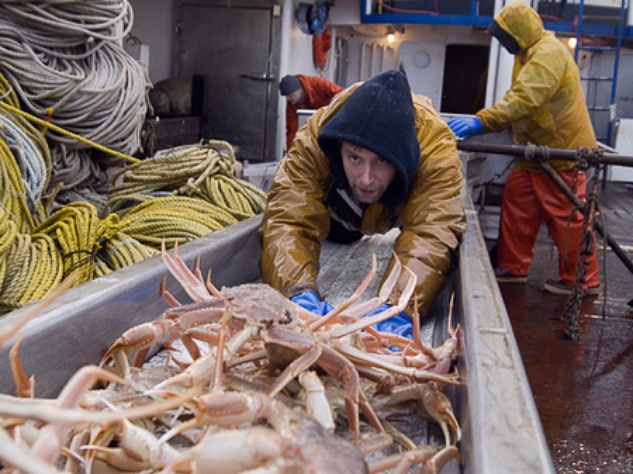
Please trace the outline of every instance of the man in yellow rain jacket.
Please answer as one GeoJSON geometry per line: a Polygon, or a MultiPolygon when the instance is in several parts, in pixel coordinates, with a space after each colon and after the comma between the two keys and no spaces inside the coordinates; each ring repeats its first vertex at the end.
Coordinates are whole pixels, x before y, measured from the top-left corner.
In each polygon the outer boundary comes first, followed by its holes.
{"type": "MultiPolygon", "coordinates": [[[[301,128],[286,158],[281,162],[271,187],[261,229],[263,248],[261,267],[263,281],[276,288],[302,306],[323,315],[332,307],[322,300],[317,287],[321,243],[325,238],[340,243],[350,243],[368,234],[384,233],[397,226],[402,230],[394,244],[395,255],[418,277],[416,292],[422,315],[427,310],[444,283],[466,225],[461,194],[463,179],[454,136],[426,97],[412,95],[406,76],[394,69],[377,75],[366,82],[353,85],[335,97],[332,103],[318,110],[301,128]]],[[[410,317],[402,313],[379,328],[410,336],[410,317]],[[409,332],[399,331],[408,325],[409,332]]],[[[396,302],[404,287],[407,278],[403,273],[389,302],[396,302]]]]}
{"type": "MultiPolygon", "coordinates": [[[[569,51],[553,34],[546,32],[537,12],[522,2],[516,1],[501,8],[488,30],[511,54],[515,55],[511,87],[499,102],[478,112],[475,117],[459,117],[449,120],[449,125],[458,138],[466,139],[486,132],[498,132],[512,126],[514,144],[522,145],[532,144],[562,149],[595,148],[597,143],[582,91],[579,71],[569,51]]],[[[571,294],[583,229],[583,218],[579,212],[573,212],[573,204],[536,163],[520,158],[515,164],[504,187],[495,274],[500,282],[525,282],[534,256],[534,245],[541,223],[544,221],[559,252],[559,280],[546,280],[544,287],[549,292],[567,295],[571,294]]],[[[570,161],[549,160],[550,164],[584,202],[586,188],[586,175],[580,170],[574,175],[574,163],[570,161]]],[[[594,248],[582,286],[585,294],[599,294],[598,264],[594,248]]]]}

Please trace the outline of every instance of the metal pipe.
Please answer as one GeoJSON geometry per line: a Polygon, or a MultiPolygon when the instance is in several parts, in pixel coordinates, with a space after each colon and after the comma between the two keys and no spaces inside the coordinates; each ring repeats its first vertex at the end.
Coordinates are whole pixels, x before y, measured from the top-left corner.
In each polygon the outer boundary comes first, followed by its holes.
{"type": "MultiPolygon", "coordinates": [[[[552,159],[577,161],[577,151],[562,149],[557,149],[540,146],[531,146],[529,150],[530,159],[538,163],[544,171],[570,200],[581,212],[585,211],[586,206],[567,185],[545,159],[552,159]]],[[[527,156],[528,147],[524,146],[510,145],[464,141],[459,140],[457,144],[457,148],[464,151],[479,152],[517,156],[527,156]]],[[[625,252],[603,227],[600,221],[596,220],[594,226],[596,230],[612,249],[632,274],[633,272],[633,263],[625,252]]],[[[589,151],[590,158],[603,164],[614,164],[633,167],[633,157],[614,155],[606,155],[600,150],[589,151]]]]}
{"type": "MultiPolygon", "coordinates": [[[[486,153],[501,154],[525,157],[527,146],[509,145],[459,140],[456,145],[459,150],[486,153]]],[[[549,148],[545,147],[533,147],[533,154],[535,161],[539,161],[539,158],[544,158],[547,152],[547,158],[561,160],[576,161],[578,156],[577,151],[573,150],[549,148]]],[[[616,165],[629,167],[633,167],[633,157],[629,156],[606,154],[602,151],[596,149],[589,152],[589,157],[594,159],[601,164],[616,165]]]]}
{"type": "Polygon", "coordinates": [[[363,41],[361,44],[361,49],[359,63],[359,76],[360,80],[364,80],[366,76],[364,76],[365,58],[365,50],[367,46],[366,42],[363,41]]]}

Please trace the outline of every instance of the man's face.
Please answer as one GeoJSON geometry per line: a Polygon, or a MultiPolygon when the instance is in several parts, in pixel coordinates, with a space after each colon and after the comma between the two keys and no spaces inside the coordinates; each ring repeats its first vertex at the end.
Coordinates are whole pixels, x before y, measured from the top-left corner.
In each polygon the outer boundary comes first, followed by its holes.
{"type": "Polygon", "coordinates": [[[382,196],[394,179],[396,172],[394,166],[371,151],[349,143],[344,141],[341,146],[341,152],[343,167],[353,195],[359,202],[369,204],[377,202],[382,196]]]}
{"type": "Polygon", "coordinates": [[[303,98],[303,90],[304,89],[300,88],[299,89],[291,93],[286,96],[287,102],[290,104],[296,104],[300,102],[303,98]]]}

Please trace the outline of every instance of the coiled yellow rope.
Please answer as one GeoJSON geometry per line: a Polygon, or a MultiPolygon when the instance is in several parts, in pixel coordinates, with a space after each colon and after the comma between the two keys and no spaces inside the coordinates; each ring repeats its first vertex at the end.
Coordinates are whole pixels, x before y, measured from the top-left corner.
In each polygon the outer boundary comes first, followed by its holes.
{"type": "Polygon", "coordinates": [[[250,217],[262,211],[265,205],[265,193],[251,184],[235,177],[235,157],[231,145],[222,141],[210,141],[197,145],[180,147],[127,167],[120,171],[115,177],[116,184],[112,186],[106,207],[111,211],[151,199],[159,192],[196,197],[209,201],[239,219],[250,217]]]}
{"type": "Polygon", "coordinates": [[[122,169],[114,178],[114,185],[110,188],[109,199],[106,205],[112,211],[135,202],[142,195],[150,196],[157,191],[172,191],[188,184],[195,187],[202,180],[208,176],[218,173],[225,173],[234,176],[234,167],[235,159],[232,147],[224,142],[214,141],[204,145],[199,145],[180,147],[171,150],[167,153],[157,155],[122,169]]]}
{"type": "Polygon", "coordinates": [[[266,203],[266,196],[264,192],[247,181],[236,179],[231,179],[223,175],[215,175],[204,180],[200,187],[202,196],[222,209],[239,219],[250,217],[263,211],[266,203]]]}
{"type": "Polygon", "coordinates": [[[237,222],[236,218],[214,205],[202,199],[178,196],[151,199],[136,206],[122,216],[121,223],[126,234],[142,243],[159,251],[164,240],[167,248],[173,247],[176,243],[181,244],[203,236],[237,222]]]}
{"type": "Polygon", "coordinates": [[[111,239],[120,228],[118,216],[113,215],[104,220],[100,219],[96,209],[93,205],[86,202],[73,202],[58,211],[36,228],[35,232],[47,235],[55,241],[56,246],[60,249],[64,264],[64,275],[67,276],[74,272],[78,272],[78,277],[74,284],[75,285],[91,280],[94,275],[94,260],[96,252],[102,247],[101,241],[111,239]]]}
{"type": "Polygon", "coordinates": [[[2,283],[0,293],[0,314],[20,307],[29,302],[41,299],[46,293],[60,284],[63,276],[63,265],[61,256],[55,247],[53,240],[48,236],[39,234],[31,235],[18,233],[13,240],[12,244],[5,252],[0,255],[0,278],[2,283]]]}
{"type": "Polygon", "coordinates": [[[158,254],[159,252],[149,247],[142,244],[137,240],[127,235],[126,233],[119,231],[110,239],[106,241],[102,249],[99,250],[96,256],[94,267],[95,277],[103,276],[121,268],[137,263],[158,254]]]}
{"type": "MultiPolygon", "coordinates": [[[[94,204],[81,201],[70,203],[47,217],[43,203],[38,203],[34,217],[28,207],[23,179],[16,159],[3,137],[0,129],[0,295],[0,315],[43,297],[72,273],[77,274],[74,286],[159,254],[163,241],[168,248],[191,241],[261,212],[265,205],[265,193],[251,184],[235,177],[235,158],[231,144],[215,141],[168,150],[144,161],[136,160],[117,175],[117,184],[112,187],[105,215],[100,216],[94,204]]],[[[0,102],[0,113],[18,123],[27,137],[35,143],[50,168],[50,154],[43,135],[23,119],[14,96],[9,91],[4,94],[4,102],[0,102]]]]}

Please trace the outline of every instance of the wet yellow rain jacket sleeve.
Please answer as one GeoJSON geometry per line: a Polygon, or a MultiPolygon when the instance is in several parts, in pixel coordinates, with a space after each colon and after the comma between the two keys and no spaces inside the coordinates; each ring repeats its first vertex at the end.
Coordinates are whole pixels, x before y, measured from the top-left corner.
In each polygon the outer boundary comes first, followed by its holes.
{"type": "MultiPolygon", "coordinates": [[[[462,196],[463,176],[454,138],[450,130],[425,97],[414,95],[416,131],[421,151],[419,163],[406,202],[392,210],[379,203],[372,204],[365,210],[361,227],[362,234],[385,233],[394,224],[403,226],[395,243],[394,250],[399,259],[418,276],[416,292],[420,306],[420,313],[424,314],[445,282],[462,235],[466,227],[462,196]]],[[[280,164],[268,196],[268,203],[260,231],[263,248],[261,267],[263,281],[276,288],[289,297],[307,289],[317,290],[317,279],[321,244],[330,230],[330,217],[324,201],[324,194],[333,179],[327,159],[318,146],[317,136],[327,121],[332,118],[353,91],[357,84],[338,95],[330,105],[318,110],[299,130],[293,146],[288,155],[280,164]]],[[[406,277],[403,273],[389,302],[394,304],[404,288],[406,277]]]]}
{"type": "MultiPolygon", "coordinates": [[[[521,48],[514,61],[511,86],[502,99],[490,107],[480,110],[476,115],[482,123],[486,132],[497,132],[511,126],[515,143],[519,145],[533,144],[563,149],[576,149],[580,147],[594,148],[598,145],[582,91],[579,71],[568,49],[552,34],[545,31],[541,20],[536,11],[519,0],[503,8],[495,18],[500,27],[514,38],[521,48]]],[[[552,166],[559,170],[570,170],[576,165],[570,161],[551,160],[552,166]]],[[[525,160],[518,160],[517,169],[538,170],[538,165],[525,160]]]]}

